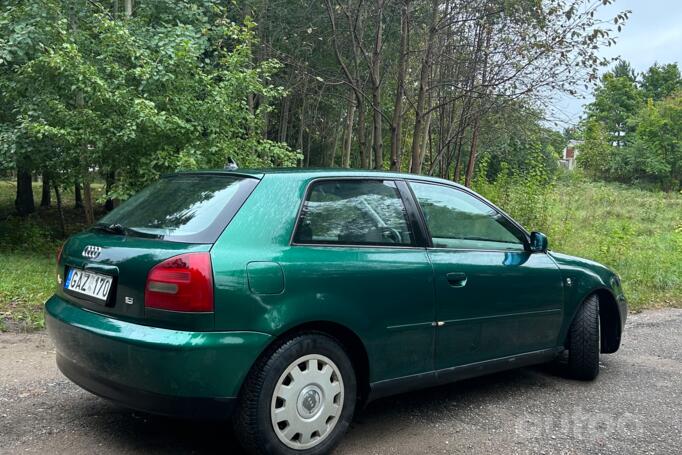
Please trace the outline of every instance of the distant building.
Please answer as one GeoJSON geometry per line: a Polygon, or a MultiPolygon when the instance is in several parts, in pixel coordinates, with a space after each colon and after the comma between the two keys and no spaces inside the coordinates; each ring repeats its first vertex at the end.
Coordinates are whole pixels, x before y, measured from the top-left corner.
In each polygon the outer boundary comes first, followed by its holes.
{"type": "Polygon", "coordinates": [[[562,153],[562,157],[559,161],[559,165],[564,167],[569,170],[574,170],[576,166],[576,159],[580,152],[579,147],[582,143],[582,141],[571,140],[568,144],[564,149],[562,153]]]}

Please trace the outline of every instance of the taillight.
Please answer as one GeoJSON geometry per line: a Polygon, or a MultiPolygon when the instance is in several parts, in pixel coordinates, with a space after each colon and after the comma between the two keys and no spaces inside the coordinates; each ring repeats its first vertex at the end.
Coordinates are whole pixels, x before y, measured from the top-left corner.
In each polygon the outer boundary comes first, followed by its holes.
{"type": "Polygon", "coordinates": [[[144,307],[183,312],[212,312],[214,307],[213,296],[213,281],[210,254],[206,252],[199,253],[189,253],[169,258],[153,267],[150,271],[147,278],[144,303],[144,307]]]}

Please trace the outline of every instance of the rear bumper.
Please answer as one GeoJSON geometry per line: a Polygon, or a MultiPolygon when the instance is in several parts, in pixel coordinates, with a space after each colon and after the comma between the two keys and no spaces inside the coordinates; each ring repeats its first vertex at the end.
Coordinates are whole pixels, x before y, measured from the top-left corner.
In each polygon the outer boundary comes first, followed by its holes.
{"type": "Polygon", "coordinates": [[[138,410],[168,415],[213,416],[229,413],[245,377],[251,366],[270,340],[270,335],[256,332],[188,332],[140,325],[115,319],[77,307],[54,295],[46,303],[46,325],[57,350],[57,364],[64,375],[88,391],[138,410]]]}
{"type": "Polygon", "coordinates": [[[224,417],[230,415],[236,403],[237,397],[210,398],[200,397],[191,397],[164,395],[130,387],[101,377],[69,360],[57,353],[57,365],[62,373],[73,382],[89,392],[129,408],[150,413],[169,416],[198,417],[224,417]]]}

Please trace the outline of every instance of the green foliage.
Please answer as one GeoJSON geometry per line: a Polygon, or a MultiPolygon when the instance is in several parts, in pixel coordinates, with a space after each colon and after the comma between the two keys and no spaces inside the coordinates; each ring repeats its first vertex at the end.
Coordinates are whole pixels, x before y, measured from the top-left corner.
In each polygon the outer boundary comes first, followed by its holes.
{"type": "Polygon", "coordinates": [[[588,116],[582,125],[582,137],[584,142],[580,147],[578,162],[591,177],[630,183],[649,184],[667,190],[675,190],[682,186],[682,129],[681,125],[682,82],[677,64],[663,65],[655,65],[642,75],[641,88],[628,76],[617,77],[615,73],[609,73],[604,77],[602,85],[595,93],[595,101],[587,108],[588,116]]]}
{"type": "Polygon", "coordinates": [[[473,187],[476,191],[497,204],[510,214],[523,225],[533,230],[548,231],[548,206],[551,195],[555,188],[554,175],[543,164],[542,155],[539,154],[529,160],[527,169],[519,170],[512,168],[505,163],[502,164],[501,169],[494,180],[488,180],[485,170],[489,163],[489,158],[483,157],[479,163],[479,171],[473,187]]]}
{"type": "Polygon", "coordinates": [[[587,108],[588,118],[602,123],[608,135],[609,142],[622,146],[629,143],[634,128],[629,122],[630,118],[635,114],[642,104],[642,96],[634,81],[628,77],[618,77],[612,73],[607,73],[602,79],[602,85],[594,92],[595,99],[587,108]]]}
{"type": "Polygon", "coordinates": [[[641,86],[646,99],[651,99],[655,101],[659,101],[673,94],[682,88],[682,78],[677,64],[669,64],[663,65],[655,64],[642,74],[642,81],[641,86]]]}
{"type": "Polygon", "coordinates": [[[35,2],[13,2],[13,6],[0,8],[0,36],[8,36],[0,49],[0,92],[6,96],[6,103],[0,122],[3,145],[0,149],[0,163],[24,161],[31,168],[48,168],[63,181],[86,177],[93,168],[105,173],[114,172],[117,179],[110,196],[124,197],[164,173],[184,169],[224,167],[229,157],[246,166],[292,166],[300,156],[283,144],[263,140],[260,134],[262,117],[270,108],[266,102],[254,107],[251,98],[276,99],[283,91],[267,82],[280,66],[270,59],[255,64],[251,49],[256,41],[251,21],[239,26],[228,19],[227,9],[218,2],[208,1],[177,4],[165,1],[143,2],[130,19],[116,18],[92,2],[40,0],[35,2]]]}

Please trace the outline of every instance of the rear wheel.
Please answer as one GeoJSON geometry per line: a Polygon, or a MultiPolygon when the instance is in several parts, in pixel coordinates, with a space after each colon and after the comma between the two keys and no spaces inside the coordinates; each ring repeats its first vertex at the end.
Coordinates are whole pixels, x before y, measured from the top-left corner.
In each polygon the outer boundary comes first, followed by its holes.
{"type": "Polygon", "coordinates": [[[297,336],[275,347],[256,364],[245,382],[235,420],[236,433],[246,449],[259,454],[321,454],[329,452],[339,441],[348,428],[353,415],[356,398],[356,383],[355,374],[349,358],[339,343],[327,335],[311,333],[297,336]]]}
{"type": "Polygon", "coordinates": [[[569,330],[567,347],[568,351],[566,370],[567,375],[575,379],[586,380],[592,380],[596,378],[599,372],[600,337],[599,314],[599,304],[598,297],[593,294],[585,300],[579,309],[573,321],[569,330]]]}

